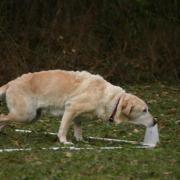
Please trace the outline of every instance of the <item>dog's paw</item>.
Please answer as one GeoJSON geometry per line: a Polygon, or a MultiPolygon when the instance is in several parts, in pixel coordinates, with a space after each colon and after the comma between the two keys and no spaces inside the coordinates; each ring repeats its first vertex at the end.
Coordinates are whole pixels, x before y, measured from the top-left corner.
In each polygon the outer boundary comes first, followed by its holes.
{"type": "Polygon", "coordinates": [[[63,142],[64,145],[75,145],[71,142],[70,142],[66,141],[68,142],[63,142]]]}

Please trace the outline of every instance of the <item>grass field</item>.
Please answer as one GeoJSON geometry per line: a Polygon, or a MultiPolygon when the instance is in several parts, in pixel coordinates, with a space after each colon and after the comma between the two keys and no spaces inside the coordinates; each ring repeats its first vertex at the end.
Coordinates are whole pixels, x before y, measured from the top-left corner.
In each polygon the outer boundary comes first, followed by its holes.
{"type": "MultiPolygon", "coordinates": [[[[152,150],[148,149],[133,149],[134,146],[130,145],[115,143],[111,143],[96,141],[89,141],[86,138],[86,142],[80,143],[74,141],[72,128],[69,134],[69,138],[72,139],[76,147],[90,147],[113,146],[123,146],[123,148],[118,150],[101,150],[97,149],[93,150],[83,150],[79,151],[61,150],[57,151],[43,150],[38,149],[41,147],[61,146],[55,136],[41,134],[43,132],[49,131],[53,132],[57,132],[59,125],[58,119],[50,116],[44,116],[36,123],[23,126],[15,126],[16,128],[29,129],[34,132],[30,134],[25,134],[14,132],[12,128],[7,128],[3,134],[0,134],[0,148],[25,148],[32,147],[34,150],[26,152],[6,152],[0,153],[0,180],[8,180],[25,179],[23,180],[36,179],[40,180],[49,179],[47,180],[65,179],[69,180],[74,179],[96,179],[100,180],[113,179],[131,180],[136,179],[180,179],[180,85],[174,86],[170,86],[157,83],[158,84],[131,86],[123,87],[132,93],[134,93],[143,98],[147,101],[154,116],[158,118],[161,144],[158,147],[152,150]]],[[[143,140],[145,128],[139,126],[124,124],[116,126],[98,120],[96,121],[86,121],[83,125],[84,133],[84,137],[93,136],[115,138],[140,141],[143,140]]],[[[5,107],[1,105],[1,112],[6,111],[5,107]]]]}

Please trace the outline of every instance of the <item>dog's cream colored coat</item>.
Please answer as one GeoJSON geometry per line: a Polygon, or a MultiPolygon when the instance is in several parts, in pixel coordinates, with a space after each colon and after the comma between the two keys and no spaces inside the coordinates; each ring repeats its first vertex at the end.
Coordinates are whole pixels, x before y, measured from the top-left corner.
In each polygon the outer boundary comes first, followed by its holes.
{"type": "Polygon", "coordinates": [[[135,96],[127,93],[121,88],[111,84],[98,75],[94,75],[84,71],[81,72],[75,71],[49,70],[51,71],[45,71],[25,74],[18,78],[8,83],[0,88],[0,96],[6,95],[6,100],[9,111],[8,115],[1,114],[0,119],[0,125],[3,127],[12,121],[21,122],[33,121],[36,117],[39,110],[47,109],[52,113],[58,115],[62,115],[62,119],[58,134],[60,142],[64,143],[68,143],[66,137],[69,128],[72,121],[74,122],[74,134],[77,140],[82,140],[82,132],[80,123],[77,119],[77,117],[90,115],[93,117],[97,117],[104,120],[108,120],[112,113],[119,98],[120,99],[114,119],[117,124],[127,119],[130,122],[138,124],[143,124],[147,126],[153,123],[152,117],[148,110],[147,106],[142,100],[135,96]]]}

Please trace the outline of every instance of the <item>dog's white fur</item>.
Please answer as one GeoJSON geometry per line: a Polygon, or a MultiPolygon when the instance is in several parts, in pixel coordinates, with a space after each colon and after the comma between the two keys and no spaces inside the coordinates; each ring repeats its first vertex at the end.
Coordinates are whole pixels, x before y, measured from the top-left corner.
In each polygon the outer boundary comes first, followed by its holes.
{"type": "Polygon", "coordinates": [[[39,109],[47,109],[52,113],[58,115],[62,115],[62,119],[58,134],[60,142],[65,143],[69,143],[66,138],[67,133],[71,123],[74,119],[74,134],[77,140],[82,140],[82,131],[80,123],[76,118],[80,116],[90,116],[99,118],[104,120],[108,120],[112,113],[119,98],[120,99],[114,119],[115,123],[120,123],[125,120],[137,124],[141,124],[148,126],[153,123],[153,119],[151,115],[148,111],[148,108],[144,101],[134,95],[127,93],[121,88],[111,84],[98,75],[94,75],[84,71],[81,72],[77,71],[49,70],[51,71],[45,71],[25,74],[18,78],[8,83],[0,88],[0,96],[5,95],[7,104],[9,111],[8,115],[0,114],[0,120],[1,128],[13,121],[20,122],[32,122],[36,117],[39,109]]]}

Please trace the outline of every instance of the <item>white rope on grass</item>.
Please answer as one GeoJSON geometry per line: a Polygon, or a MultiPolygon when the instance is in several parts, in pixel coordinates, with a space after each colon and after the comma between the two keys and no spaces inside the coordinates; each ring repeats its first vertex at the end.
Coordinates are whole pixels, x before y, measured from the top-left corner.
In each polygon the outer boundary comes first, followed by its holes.
{"type": "MultiPolygon", "coordinates": [[[[0,149],[0,153],[7,152],[20,152],[24,151],[41,150],[54,150],[52,151],[65,150],[75,151],[86,150],[111,150],[120,149],[124,148],[120,146],[110,147],[83,147],[65,146],[63,147],[53,147],[45,148],[47,147],[37,148],[8,148],[0,149]]],[[[89,139],[95,140],[99,140],[113,142],[121,142],[128,143],[136,145],[139,144],[139,146],[135,146],[130,148],[133,149],[151,149],[155,147],[155,145],[151,145],[147,144],[147,145],[142,142],[143,143],[139,143],[136,141],[132,141],[117,139],[106,138],[94,137],[89,137],[89,139]]],[[[32,131],[31,130],[15,129],[15,132],[26,133],[32,133],[32,131]]],[[[44,132],[43,134],[53,135],[57,135],[56,133],[48,132],[44,132]]]]}
{"type": "MultiPolygon", "coordinates": [[[[107,138],[93,137],[89,137],[89,139],[96,140],[108,141],[113,142],[120,142],[127,143],[135,145],[145,146],[147,147],[148,145],[151,149],[152,148],[156,146],[156,144],[160,142],[159,137],[158,129],[158,125],[156,124],[155,126],[147,128],[145,133],[144,140],[143,142],[132,141],[128,140],[116,139],[107,138]]],[[[29,133],[33,132],[30,130],[24,130],[17,129],[14,131],[18,132],[29,133]]],[[[57,135],[56,133],[49,132],[45,132],[42,134],[57,135]]]]}
{"type": "Polygon", "coordinates": [[[64,150],[76,151],[85,150],[110,150],[117,149],[121,149],[123,148],[119,146],[117,147],[101,147],[97,148],[89,147],[80,148],[78,147],[71,146],[69,147],[54,147],[44,148],[46,147],[40,148],[36,148],[38,149],[32,148],[12,148],[0,149],[0,153],[6,152],[10,152],[25,151],[40,150],[55,150],[53,151],[64,150]]]}
{"type": "MultiPolygon", "coordinates": [[[[114,142],[121,142],[133,144],[141,144],[136,141],[125,140],[119,139],[106,138],[94,137],[90,136],[92,137],[88,137],[88,139],[97,140],[105,141],[114,142]]],[[[33,133],[31,132],[33,131],[29,130],[15,129],[16,132],[27,133],[33,133]]],[[[56,133],[48,132],[43,132],[43,134],[50,135],[58,135],[56,133]]]]}
{"type": "Polygon", "coordinates": [[[107,138],[93,137],[87,137],[90,139],[95,140],[99,140],[113,142],[120,142],[127,143],[135,145],[140,145],[135,147],[138,148],[136,147],[140,148],[153,148],[157,145],[156,144],[144,143],[145,142],[132,141],[128,140],[116,139],[107,138]]]}
{"type": "Polygon", "coordinates": [[[4,152],[8,152],[19,151],[31,151],[33,149],[31,148],[7,148],[5,149],[0,149],[0,153],[4,152]]]}
{"type": "Polygon", "coordinates": [[[30,130],[17,129],[15,129],[15,132],[28,133],[32,133],[32,131],[30,130]]]}
{"type": "Polygon", "coordinates": [[[121,142],[133,144],[140,144],[136,141],[125,140],[119,139],[115,139],[107,138],[93,137],[87,137],[90,139],[95,140],[99,140],[113,142],[121,142]]]}
{"type": "MultiPolygon", "coordinates": [[[[15,132],[28,133],[32,133],[32,131],[30,130],[16,129],[15,128],[15,132]]],[[[57,133],[49,132],[43,132],[43,134],[48,135],[57,135],[57,133]]]]}
{"type": "MultiPolygon", "coordinates": [[[[0,149],[0,153],[7,152],[19,152],[26,151],[41,150],[51,150],[55,151],[64,150],[76,151],[87,150],[115,150],[124,148],[120,146],[114,147],[94,147],[96,148],[92,147],[77,147],[72,146],[68,147],[53,147],[45,148],[47,147],[39,148],[8,148],[0,149]]],[[[136,147],[131,147],[131,149],[153,149],[153,147],[149,146],[134,146],[136,147]]]]}
{"type": "MultiPolygon", "coordinates": [[[[120,149],[124,148],[120,146],[112,147],[80,147],[82,148],[78,147],[71,146],[67,147],[51,147],[47,148],[43,147],[44,148],[39,148],[37,149],[44,150],[55,150],[53,151],[62,150],[70,150],[74,151],[87,150],[109,150],[120,149]]],[[[106,138],[94,137],[89,137],[89,139],[95,140],[99,140],[113,142],[121,142],[128,143],[136,145],[139,144],[139,146],[131,147],[133,149],[151,149],[155,147],[155,145],[153,144],[144,144],[143,142],[139,143],[137,141],[133,141],[117,139],[106,138]]],[[[36,150],[33,148],[3,148],[5,149],[0,149],[0,153],[5,152],[23,151],[29,151],[36,150]]],[[[26,133],[32,133],[32,131],[31,130],[15,129],[15,132],[26,133]]],[[[42,134],[57,135],[56,133],[49,132],[45,132],[42,134]]]]}

